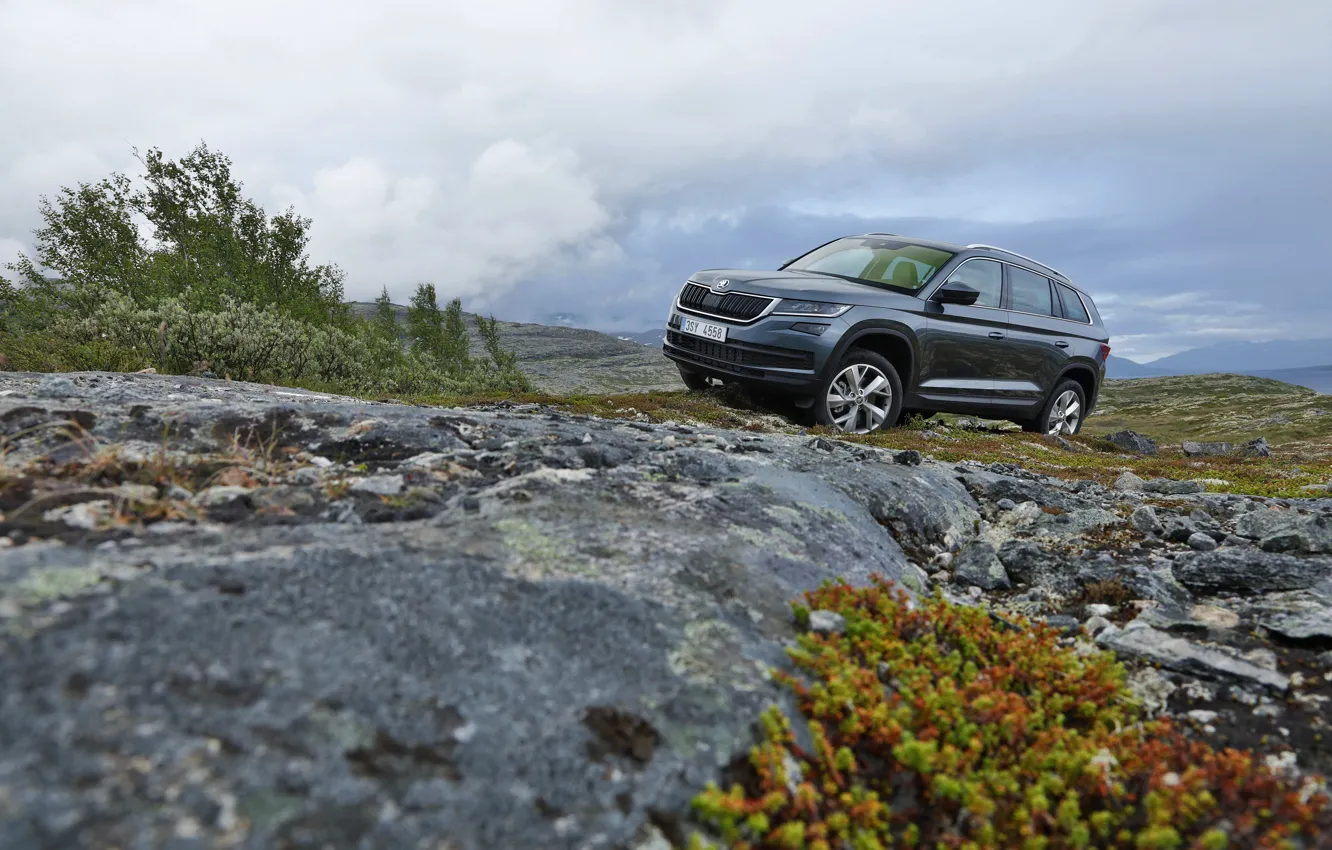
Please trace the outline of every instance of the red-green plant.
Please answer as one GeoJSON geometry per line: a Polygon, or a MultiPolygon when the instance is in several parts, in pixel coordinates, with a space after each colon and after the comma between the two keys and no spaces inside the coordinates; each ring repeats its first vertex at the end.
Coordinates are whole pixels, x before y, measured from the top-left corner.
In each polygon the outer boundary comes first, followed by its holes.
{"type": "Polygon", "coordinates": [[[1060,645],[1053,629],[1020,620],[1016,629],[977,608],[954,606],[937,597],[914,603],[881,579],[865,589],[831,583],[807,595],[796,611],[832,610],[847,619],[844,634],[804,635],[790,653],[799,675],[776,673],[795,694],[809,725],[811,746],[800,746],[786,716],[775,707],[763,714],[764,741],[751,752],[752,782],[725,790],[711,784],[695,801],[696,809],[731,848],[877,849],[898,847],[1051,849],[1089,847],[1216,850],[1240,847],[1313,847],[1332,834],[1332,808],[1325,793],[1276,775],[1250,752],[1217,750],[1174,729],[1167,720],[1142,721],[1115,658],[1105,653],[1080,654],[1060,645]]]}

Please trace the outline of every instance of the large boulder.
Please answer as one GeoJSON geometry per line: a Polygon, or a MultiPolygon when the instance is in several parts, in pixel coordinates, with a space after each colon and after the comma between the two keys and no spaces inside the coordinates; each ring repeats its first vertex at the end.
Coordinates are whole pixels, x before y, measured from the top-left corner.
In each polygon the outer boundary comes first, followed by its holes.
{"type": "Polygon", "coordinates": [[[1181,447],[1184,454],[1189,457],[1218,456],[1229,454],[1233,447],[1231,443],[1220,441],[1183,441],[1181,447]]]}
{"type": "Polygon", "coordinates": [[[839,442],[814,450],[802,438],[607,421],[537,409],[454,410],[373,403],[249,384],[156,376],[62,375],[69,385],[11,372],[0,376],[0,426],[9,436],[9,471],[41,456],[78,463],[91,445],[127,476],[161,462],[175,483],[135,494],[49,477],[33,466],[0,529],[0,714],[0,847],[163,846],[173,835],[196,846],[615,847],[682,839],[692,797],[755,744],[754,722],[765,705],[790,702],[768,675],[795,636],[789,601],[834,577],[863,584],[873,572],[920,590],[921,576],[899,546],[956,548],[980,521],[975,504],[950,468],[931,463],[911,467],[839,442]],[[71,522],[67,507],[113,502],[129,513],[130,523],[71,522]],[[226,512],[195,505],[190,493],[212,484],[229,487],[226,512]],[[61,422],[75,422],[88,433],[73,442],[61,422]]]}
{"type": "Polygon", "coordinates": [[[1175,557],[1172,570],[1176,580],[1191,591],[1202,594],[1252,594],[1307,589],[1332,575],[1332,559],[1318,558],[1302,558],[1280,553],[1223,547],[1214,551],[1185,553],[1175,557]]]}

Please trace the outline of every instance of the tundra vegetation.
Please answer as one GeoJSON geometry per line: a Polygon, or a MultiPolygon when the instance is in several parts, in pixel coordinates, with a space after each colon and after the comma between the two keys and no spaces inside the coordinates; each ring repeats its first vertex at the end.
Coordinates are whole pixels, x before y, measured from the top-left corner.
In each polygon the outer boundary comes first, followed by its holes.
{"type": "Polygon", "coordinates": [[[512,357],[499,346],[495,321],[476,318],[485,353],[474,358],[458,299],[440,310],[433,284],[418,285],[404,329],[391,312],[360,318],[343,303],[343,272],[333,264],[313,264],[307,253],[311,221],[290,210],[271,216],[244,194],[226,156],[202,144],[177,161],[152,148],[140,157],[144,175],[137,180],[118,172],[100,181],[61,189],[54,198],[42,197],[34,254],[8,266],[16,281],[0,278],[0,348],[9,369],[40,371],[108,370],[215,375],[343,393],[393,395],[525,390],[531,388],[512,357]]]}

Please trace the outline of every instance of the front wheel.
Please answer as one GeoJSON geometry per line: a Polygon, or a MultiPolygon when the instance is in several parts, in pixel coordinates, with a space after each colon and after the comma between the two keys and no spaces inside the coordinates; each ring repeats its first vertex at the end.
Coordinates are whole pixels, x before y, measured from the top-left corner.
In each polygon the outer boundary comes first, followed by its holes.
{"type": "Polygon", "coordinates": [[[848,433],[865,434],[896,424],[901,411],[903,396],[901,381],[895,368],[886,358],[872,351],[853,349],[845,355],[832,372],[831,378],[823,384],[814,402],[815,417],[818,423],[848,433]]]}
{"type": "Polygon", "coordinates": [[[1085,392],[1077,381],[1067,380],[1058,384],[1047,400],[1039,416],[1034,420],[1020,423],[1025,431],[1043,433],[1047,435],[1074,435],[1080,432],[1086,407],[1085,392]]]}

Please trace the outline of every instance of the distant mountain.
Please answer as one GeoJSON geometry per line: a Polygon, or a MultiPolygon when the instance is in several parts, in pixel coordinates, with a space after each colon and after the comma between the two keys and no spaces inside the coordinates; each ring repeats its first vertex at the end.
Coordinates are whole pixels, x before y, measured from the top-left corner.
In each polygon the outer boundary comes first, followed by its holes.
{"type": "Polygon", "coordinates": [[[1106,378],[1133,378],[1154,376],[1160,374],[1149,367],[1129,359],[1111,354],[1107,360],[1106,378]]]}
{"type": "Polygon", "coordinates": [[[1310,340],[1277,340],[1265,342],[1226,342],[1189,350],[1158,359],[1142,365],[1158,374],[1189,374],[1223,372],[1250,374],[1265,370],[1299,369],[1332,365],[1332,338],[1310,340]]]}

